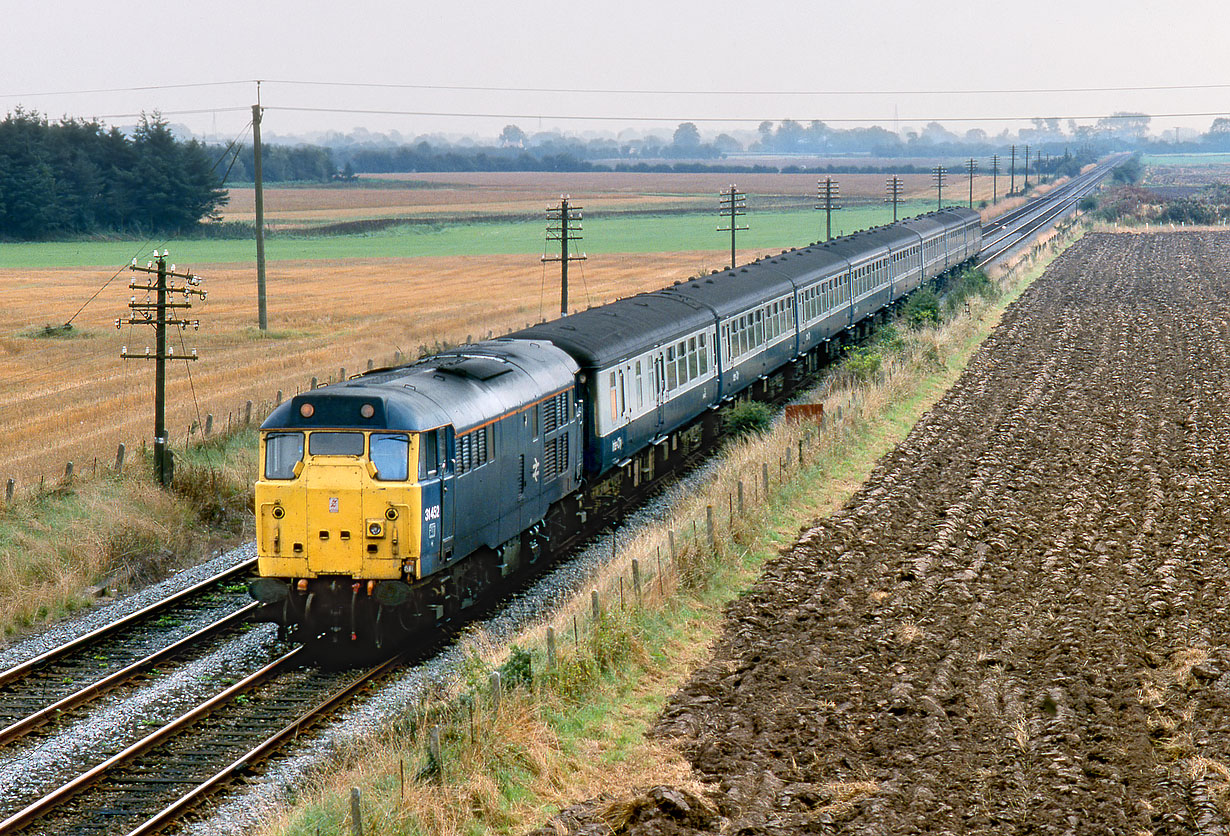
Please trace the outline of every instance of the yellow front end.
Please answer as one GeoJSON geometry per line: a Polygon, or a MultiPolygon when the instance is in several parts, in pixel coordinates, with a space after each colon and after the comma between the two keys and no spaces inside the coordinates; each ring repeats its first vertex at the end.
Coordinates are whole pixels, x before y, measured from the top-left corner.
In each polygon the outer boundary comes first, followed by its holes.
{"type": "Polygon", "coordinates": [[[310,431],[270,431],[261,433],[261,461],[266,463],[255,489],[259,575],[265,578],[302,579],[341,576],[368,581],[417,579],[419,575],[419,522],[422,513],[419,487],[415,484],[418,436],[350,431],[314,430],[310,431]],[[398,457],[404,443],[403,473],[388,459],[389,438],[397,438],[398,457]],[[361,450],[355,436],[363,436],[361,450]],[[336,442],[345,435],[345,446],[336,442]]]}

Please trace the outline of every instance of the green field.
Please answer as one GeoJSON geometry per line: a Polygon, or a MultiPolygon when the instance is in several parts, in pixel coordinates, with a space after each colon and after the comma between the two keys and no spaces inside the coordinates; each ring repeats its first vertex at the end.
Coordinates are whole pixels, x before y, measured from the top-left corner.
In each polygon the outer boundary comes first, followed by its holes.
{"type": "Polygon", "coordinates": [[[1230,164],[1230,153],[1194,153],[1192,154],[1147,154],[1142,156],[1142,161],[1145,165],[1158,166],[1206,166],[1230,164]]]}
{"type": "MultiPolygon", "coordinates": [[[[402,258],[505,254],[540,254],[547,250],[544,222],[489,222],[475,221],[406,226],[364,234],[304,237],[272,237],[266,241],[266,256],[269,261],[302,260],[342,260],[360,258],[402,258]]],[[[78,267],[121,267],[135,257],[146,260],[153,247],[169,249],[173,260],[189,265],[247,262],[255,260],[254,241],[197,239],[140,241],[130,240],[0,244],[0,269],[28,269],[78,267]]],[[[729,247],[729,235],[716,232],[721,220],[713,213],[655,215],[614,215],[586,217],[579,250],[596,254],[722,250],[729,247]]],[[[758,212],[751,211],[739,220],[751,229],[738,235],[739,249],[779,250],[812,242],[823,235],[824,215],[820,212],[758,212]]],[[[833,235],[891,222],[891,209],[884,207],[858,207],[833,213],[833,235]]],[[[899,207],[901,218],[931,210],[933,204],[915,200],[899,207]]]]}

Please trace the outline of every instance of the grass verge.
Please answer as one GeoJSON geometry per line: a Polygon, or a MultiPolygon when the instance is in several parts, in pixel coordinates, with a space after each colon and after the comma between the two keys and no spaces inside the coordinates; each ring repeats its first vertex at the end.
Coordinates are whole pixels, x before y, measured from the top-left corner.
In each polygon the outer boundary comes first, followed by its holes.
{"type": "Polygon", "coordinates": [[[176,452],[176,473],[172,491],[163,491],[152,477],[152,461],[150,455],[131,455],[120,473],[106,465],[24,494],[0,506],[0,630],[7,637],[77,611],[102,594],[155,582],[170,571],[204,561],[217,549],[251,538],[250,506],[257,453],[255,429],[246,428],[176,452]]]}
{"type": "Polygon", "coordinates": [[[470,664],[443,696],[408,708],[402,720],[347,747],[309,784],[298,788],[289,807],[269,812],[260,833],[292,836],[344,832],[351,826],[351,788],[358,788],[364,834],[464,834],[484,832],[525,832],[575,800],[591,798],[615,830],[628,793],[663,784],[698,790],[687,763],[672,749],[643,735],[670,696],[705,658],[722,627],[723,606],[751,586],[767,561],[796,540],[799,530],[845,503],[883,455],[893,448],[952,385],[1006,308],[1080,232],[1034,247],[1014,270],[985,280],[972,277],[941,323],[886,328],[864,353],[877,356],[874,366],[848,359],[813,394],[826,408],[822,425],[780,422],[772,431],[731,444],[705,487],[679,503],[670,520],[637,536],[592,584],[598,605],[588,592],[565,605],[552,619],[524,632],[511,648],[497,648],[479,631],[464,638],[470,664]],[[491,673],[501,673],[498,698],[491,673]]]}

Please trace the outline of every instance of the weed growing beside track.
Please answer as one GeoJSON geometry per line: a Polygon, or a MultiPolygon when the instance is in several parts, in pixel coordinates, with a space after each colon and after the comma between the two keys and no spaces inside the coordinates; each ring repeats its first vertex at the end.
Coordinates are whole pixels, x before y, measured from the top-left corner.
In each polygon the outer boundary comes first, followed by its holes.
{"type": "Polygon", "coordinates": [[[577,799],[590,798],[610,824],[630,813],[620,801],[633,788],[689,786],[689,767],[673,749],[643,738],[667,698],[707,656],[709,644],[721,628],[723,606],[752,584],[762,567],[817,517],[834,511],[852,495],[880,457],[892,449],[953,383],[1004,310],[1079,233],[1033,248],[1013,271],[984,282],[973,278],[960,299],[940,305],[947,315],[940,324],[885,329],[875,343],[857,351],[813,393],[826,406],[823,426],[781,422],[772,432],[731,445],[704,488],[679,503],[670,520],[635,537],[592,583],[599,605],[586,593],[564,606],[552,620],[522,634],[513,650],[492,648],[479,632],[467,638],[472,664],[446,697],[409,708],[403,722],[354,744],[311,786],[298,788],[293,808],[272,813],[262,832],[273,835],[341,832],[350,825],[351,787],[359,787],[364,833],[524,832],[577,799]],[[502,673],[498,698],[490,673],[502,673]]]}

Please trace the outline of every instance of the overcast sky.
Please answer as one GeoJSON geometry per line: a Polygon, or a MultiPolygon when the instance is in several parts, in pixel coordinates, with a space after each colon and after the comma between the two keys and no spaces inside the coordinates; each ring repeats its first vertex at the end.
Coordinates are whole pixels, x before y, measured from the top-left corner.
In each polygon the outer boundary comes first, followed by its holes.
{"type": "MultiPolygon", "coordinates": [[[[1040,0],[1019,3],[807,2],[800,0],[626,0],[619,2],[342,0],[240,1],[3,0],[0,30],[0,113],[20,105],[52,116],[98,117],[111,124],[130,124],[132,113],[159,109],[199,133],[237,133],[246,126],[256,94],[251,79],[264,78],[265,131],[280,134],[361,127],[376,131],[468,133],[492,138],[508,122],[534,130],[671,130],[682,120],[745,120],[698,122],[703,134],[754,127],[761,119],[819,119],[847,128],[846,119],[874,120],[888,127],[917,126],[930,118],[1097,116],[1117,111],[1230,114],[1230,11],[1224,1],[1040,0]],[[281,83],[286,81],[459,87],[570,88],[577,93],[322,86],[281,83]],[[957,91],[1223,84],[1221,88],[1140,91],[963,93],[957,91]],[[281,108],[332,108],[492,115],[477,117],[311,112],[281,108]],[[243,83],[119,92],[64,92],[232,81],[243,83]],[[603,117],[604,121],[560,120],[560,116],[603,117]]],[[[1205,130],[1215,116],[1155,119],[1153,130],[1179,125],[1205,130]]],[[[1025,123],[953,121],[952,130],[982,127],[990,133],[1025,123]]]]}

